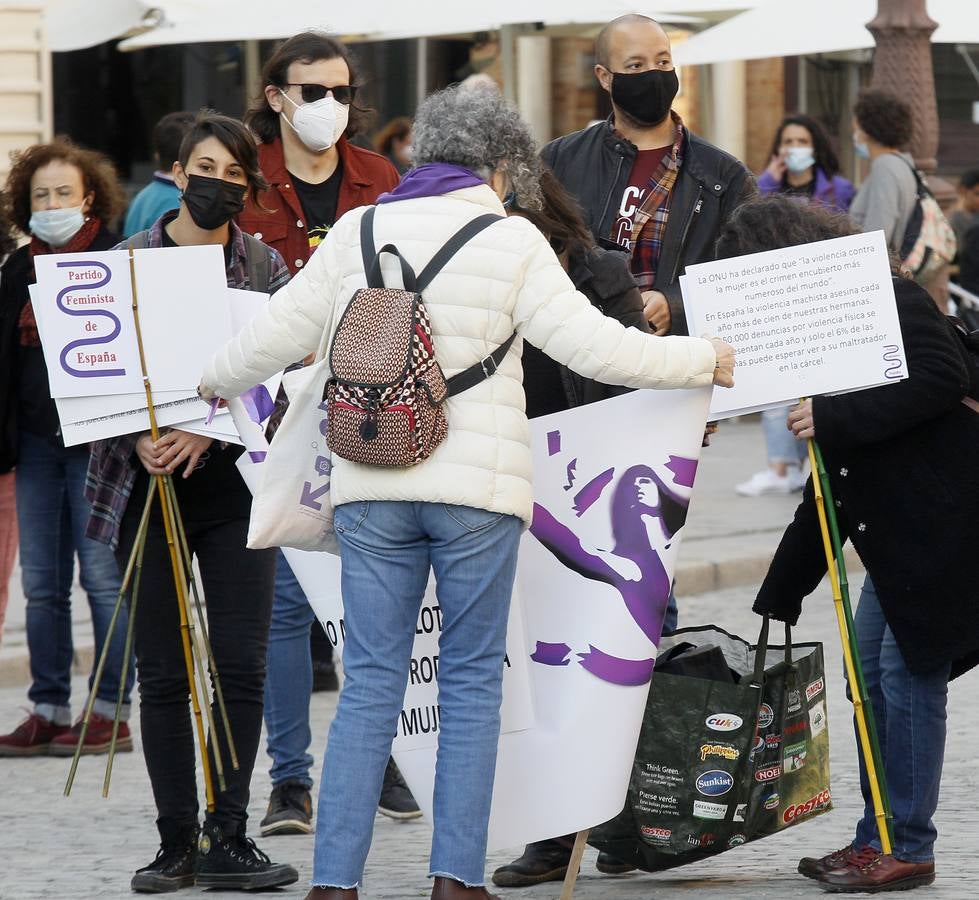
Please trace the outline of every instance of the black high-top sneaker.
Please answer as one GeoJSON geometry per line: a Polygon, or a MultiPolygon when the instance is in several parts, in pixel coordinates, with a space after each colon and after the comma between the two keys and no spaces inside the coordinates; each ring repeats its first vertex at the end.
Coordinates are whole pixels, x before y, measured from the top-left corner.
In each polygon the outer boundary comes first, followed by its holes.
{"type": "Polygon", "coordinates": [[[160,849],[152,863],[137,870],[131,881],[131,888],[134,892],[151,893],[171,892],[194,885],[197,862],[197,841],[199,828],[197,824],[182,826],[168,825],[162,821],[159,825],[162,840],[160,849]]]}
{"type": "Polygon", "coordinates": [[[196,886],[245,890],[261,890],[295,883],[299,878],[297,870],[288,865],[272,863],[267,855],[258,849],[253,841],[245,835],[244,822],[237,826],[229,826],[232,830],[230,834],[217,823],[206,821],[198,842],[198,861],[196,877],[196,886]]]}

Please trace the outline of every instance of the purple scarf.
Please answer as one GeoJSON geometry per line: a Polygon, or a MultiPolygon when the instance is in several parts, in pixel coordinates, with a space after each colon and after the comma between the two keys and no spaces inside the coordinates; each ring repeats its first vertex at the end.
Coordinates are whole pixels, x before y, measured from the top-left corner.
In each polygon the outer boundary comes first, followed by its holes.
{"type": "Polygon", "coordinates": [[[433,163],[420,166],[408,172],[393,190],[379,196],[376,202],[380,204],[409,199],[437,196],[472,186],[485,185],[485,181],[464,167],[445,163],[433,163]]]}

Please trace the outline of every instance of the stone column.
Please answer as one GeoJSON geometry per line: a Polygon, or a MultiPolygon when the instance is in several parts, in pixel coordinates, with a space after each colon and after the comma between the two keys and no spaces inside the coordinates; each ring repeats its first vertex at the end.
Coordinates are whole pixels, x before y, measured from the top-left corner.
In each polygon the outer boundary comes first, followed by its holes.
{"type": "Polygon", "coordinates": [[[875,38],[876,48],[874,55],[871,86],[900,96],[911,105],[913,116],[913,133],[910,150],[920,168],[928,172],[935,171],[939,137],[937,105],[934,81],[930,37],[938,24],[927,15],[925,0],[878,0],[878,14],[867,26],[875,38]]]}
{"type": "MultiPolygon", "coordinates": [[[[909,149],[919,168],[926,173],[933,173],[936,167],[939,142],[939,127],[930,38],[938,23],[928,16],[925,0],[878,0],[877,16],[867,25],[874,37],[876,45],[870,86],[894,93],[908,102],[912,109],[913,131],[909,149]]],[[[923,284],[943,311],[947,311],[948,295],[948,267],[939,271],[927,284],[923,284]]],[[[929,187],[944,210],[948,211],[955,201],[955,189],[945,180],[932,174],[928,179],[929,187]]]]}

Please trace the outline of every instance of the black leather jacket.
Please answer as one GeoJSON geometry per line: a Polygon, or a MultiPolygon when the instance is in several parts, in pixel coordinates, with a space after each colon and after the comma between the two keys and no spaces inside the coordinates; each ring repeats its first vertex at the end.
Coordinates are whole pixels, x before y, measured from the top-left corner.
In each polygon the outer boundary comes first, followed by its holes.
{"type": "MultiPolygon", "coordinates": [[[[684,128],[681,168],[675,187],[658,269],[653,287],[668,297],[672,319],[671,334],[686,335],[688,331],[678,280],[687,265],[714,260],[714,244],[722,226],[735,207],[756,192],[754,179],[740,161],[684,128]]],[[[610,120],[554,140],[542,149],[542,157],[562,184],[575,196],[585,212],[585,219],[595,238],[603,246],[615,246],[610,239],[619,201],[627,185],[638,151],[635,145],[615,132],[610,120]]]]}

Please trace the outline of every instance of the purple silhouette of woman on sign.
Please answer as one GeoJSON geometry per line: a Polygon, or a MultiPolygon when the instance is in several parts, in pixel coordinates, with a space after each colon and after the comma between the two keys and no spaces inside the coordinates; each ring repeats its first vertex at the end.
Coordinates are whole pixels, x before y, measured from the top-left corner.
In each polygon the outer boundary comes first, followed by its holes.
{"type": "MultiPolygon", "coordinates": [[[[563,564],[584,577],[609,584],[619,592],[629,613],[650,642],[657,646],[660,639],[670,591],[670,579],[656,549],[665,537],[668,543],[685,522],[688,502],[674,493],[649,465],[635,465],[626,470],[616,484],[611,503],[611,524],[614,543],[611,551],[586,547],[578,536],[539,504],[535,504],[531,533],[563,564]]],[[[654,659],[629,660],[611,656],[591,646],[588,653],[578,654],[583,667],[602,679],[618,684],[634,685],[647,683],[652,673],[654,659]]],[[[533,661],[547,665],[568,665],[568,645],[538,642],[533,661]]]]}

